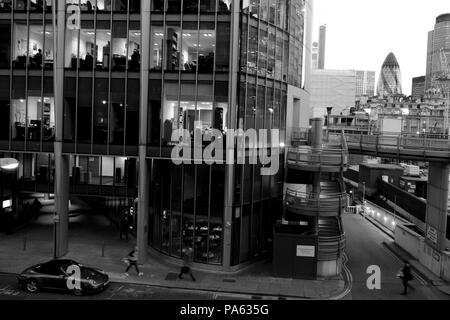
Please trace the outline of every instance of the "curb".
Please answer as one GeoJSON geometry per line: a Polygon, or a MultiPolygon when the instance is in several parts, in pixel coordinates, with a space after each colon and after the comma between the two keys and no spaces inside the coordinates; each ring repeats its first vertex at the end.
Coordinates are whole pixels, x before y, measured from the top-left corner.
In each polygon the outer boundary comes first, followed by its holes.
{"type": "MultiPolygon", "coordinates": [[[[186,287],[174,285],[172,286],[159,283],[147,282],[139,281],[131,279],[129,280],[113,279],[109,278],[111,283],[121,284],[136,285],[149,286],[159,288],[181,290],[194,291],[198,292],[219,293],[235,295],[248,296],[255,297],[256,299],[265,297],[276,298],[279,300],[325,300],[332,299],[336,296],[341,295],[345,290],[346,288],[344,280],[344,288],[332,296],[324,297],[313,297],[297,296],[281,294],[266,294],[259,292],[241,292],[230,290],[222,290],[211,288],[198,288],[186,287]]],[[[0,275],[12,276],[16,277],[18,275],[16,273],[0,272],[0,275]]]]}

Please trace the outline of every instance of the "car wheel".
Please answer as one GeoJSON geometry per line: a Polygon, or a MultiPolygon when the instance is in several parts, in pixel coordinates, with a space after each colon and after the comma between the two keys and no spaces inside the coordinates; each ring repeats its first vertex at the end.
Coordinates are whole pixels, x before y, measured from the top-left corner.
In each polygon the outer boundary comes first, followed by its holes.
{"type": "Polygon", "coordinates": [[[37,292],[39,288],[38,285],[37,281],[33,279],[27,281],[25,287],[28,292],[33,293],[37,292]]]}
{"type": "Polygon", "coordinates": [[[82,296],[83,294],[83,290],[81,289],[74,289],[73,292],[74,295],[78,296],[82,296]]]}

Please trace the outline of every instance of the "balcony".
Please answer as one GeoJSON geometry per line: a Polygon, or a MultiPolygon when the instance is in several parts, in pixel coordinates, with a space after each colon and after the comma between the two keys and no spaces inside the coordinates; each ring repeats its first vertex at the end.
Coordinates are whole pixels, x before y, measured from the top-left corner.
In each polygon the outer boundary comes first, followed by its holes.
{"type": "Polygon", "coordinates": [[[295,191],[291,189],[286,190],[285,203],[290,212],[308,216],[316,216],[327,217],[338,216],[342,210],[346,208],[348,204],[348,198],[346,193],[324,193],[318,194],[295,191]]]}
{"type": "Polygon", "coordinates": [[[294,169],[313,172],[335,172],[346,171],[348,164],[348,159],[349,155],[347,150],[341,149],[335,146],[325,146],[321,149],[317,149],[309,146],[301,146],[294,148],[289,148],[287,162],[288,166],[294,169]]]}

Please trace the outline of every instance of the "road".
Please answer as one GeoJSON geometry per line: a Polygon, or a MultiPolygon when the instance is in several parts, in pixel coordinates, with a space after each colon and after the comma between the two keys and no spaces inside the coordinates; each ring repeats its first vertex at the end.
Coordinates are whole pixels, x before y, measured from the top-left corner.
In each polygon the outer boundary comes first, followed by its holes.
{"type": "Polygon", "coordinates": [[[400,281],[396,276],[399,270],[403,265],[401,261],[386,248],[382,245],[383,241],[393,241],[389,237],[371,223],[359,215],[351,214],[345,214],[343,217],[343,223],[346,234],[347,244],[347,256],[348,260],[346,266],[351,275],[351,292],[343,299],[366,300],[440,300],[444,299],[449,300],[450,298],[425,282],[418,275],[414,274],[415,278],[411,283],[412,289],[410,289],[407,296],[401,295],[403,289],[400,281]],[[381,273],[381,290],[369,290],[366,285],[367,281],[371,274],[367,274],[367,268],[374,265],[380,267],[381,273]]]}
{"type": "Polygon", "coordinates": [[[15,276],[8,274],[0,274],[0,300],[92,300],[231,300],[247,300],[253,297],[246,295],[237,295],[200,291],[171,289],[156,287],[145,285],[141,285],[114,283],[109,284],[106,290],[97,294],[92,294],[80,297],[75,296],[71,293],[57,292],[40,292],[33,294],[26,292],[19,287],[15,276]]]}

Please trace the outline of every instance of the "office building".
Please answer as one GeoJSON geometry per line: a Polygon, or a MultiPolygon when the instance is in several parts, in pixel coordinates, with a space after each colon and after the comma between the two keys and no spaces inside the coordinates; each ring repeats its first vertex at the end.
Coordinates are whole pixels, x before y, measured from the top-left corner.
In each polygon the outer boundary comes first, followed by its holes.
{"type": "Polygon", "coordinates": [[[436,79],[436,78],[442,75],[446,67],[449,68],[450,56],[450,13],[440,15],[436,19],[435,29],[428,33],[426,78],[426,90],[434,88],[439,90],[440,84],[436,79]],[[447,66],[443,65],[447,63],[447,66]]]}
{"type": "Polygon", "coordinates": [[[356,101],[360,100],[363,96],[367,97],[371,97],[375,95],[375,72],[373,71],[365,71],[357,70],[356,73],[356,101]]]}
{"type": "Polygon", "coordinates": [[[412,79],[412,92],[411,94],[413,99],[420,99],[424,96],[425,92],[426,78],[426,76],[422,76],[420,77],[416,77],[412,79]]]}
{"type": "Polygon", "coordinates": [[[92,197],[100,203],[120,199],[137,206],[135,225],[142,262],[149,247],[163,255],[181,259],[183,250],[192,247],[195,263],[222,270],[238,268],[265,250],[276,219],[281,217],[284,170],[284,149],[279,150],[280,169],[275,175],[261,176],[262,164],[189,164],[175,165],[170,156],[179,139],[173,132],[178,129],[204,137],[215,128],[225,135],[231,129],[280,129],[280,139],[271,143],[280,147],[285,143],[287,123],[303,106],[297,93],[302,91],[302,64],[304,47],[306,4],[304,0],[267,1],[257,5],[254,1],[208,0],[92,0],[57,0],[57,30],[53,29],[51,1],[2,1],[0,21],[0,155],[19,159],[18,192],[14,199],[19,209],[22,192],[55,194],[56,217],[55,250],[57,256],[64,256],[68,248],[68,209],[70,197],[92,197]]]}
{"type": "Polygon", "coordinates": [[[396,58],[393,53],[389,53],[384,62],[382,66],[378,82],[377,91],[377,95],[381,97],[394,95],[398,95],[402,94],[402,87],[401,74],[400,67],[396,58]]]}

